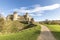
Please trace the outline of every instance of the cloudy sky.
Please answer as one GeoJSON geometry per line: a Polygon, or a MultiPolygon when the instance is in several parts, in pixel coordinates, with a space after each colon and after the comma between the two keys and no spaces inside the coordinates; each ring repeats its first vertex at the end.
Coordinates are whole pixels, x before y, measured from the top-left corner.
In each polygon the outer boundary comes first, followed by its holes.
{"type": "Polygon", "coordinates": [[[32,16],[35,20],[36,21],[42,21],[46,19],[53,20],[60,20],[60,0],[0,0],[0,13],[4,15],[5,16],[9,15],[7,14],[11,14],[15,11],[17,11],[19,15],[24,15],[27,11],[31,17],[32,16]]]}

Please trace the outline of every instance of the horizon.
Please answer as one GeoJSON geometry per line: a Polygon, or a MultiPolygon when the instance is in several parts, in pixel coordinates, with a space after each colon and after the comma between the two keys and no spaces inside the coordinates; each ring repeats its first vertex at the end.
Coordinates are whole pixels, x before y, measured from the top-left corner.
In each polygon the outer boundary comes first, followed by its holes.
{"type": "Polygon", "coordinates": [[[50,20],[60,20],[60,0],[44,0],[46,1],[42,0],[17,0],[19,1],[15,0],[6,0],[8,1],[4,0],[0,0],[0,13],[4,15],[4,16],[8,16],[6,15],[11,14],[15,11],[17,11],[19,15],[23,15],[27,12],[28,12],[30,16],[34,18],[35,21],[43,21],[47,19],[50,20]]]}

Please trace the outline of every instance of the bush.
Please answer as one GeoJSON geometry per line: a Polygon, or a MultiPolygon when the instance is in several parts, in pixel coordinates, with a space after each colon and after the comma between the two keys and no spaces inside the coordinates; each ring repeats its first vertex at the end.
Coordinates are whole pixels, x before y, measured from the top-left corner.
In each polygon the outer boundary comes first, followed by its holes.
{"type": "Polygon", "coordinates": [[[4,25],[5,22],[3,18],[0,18],[0,33],[3,29],[4,25]]]}

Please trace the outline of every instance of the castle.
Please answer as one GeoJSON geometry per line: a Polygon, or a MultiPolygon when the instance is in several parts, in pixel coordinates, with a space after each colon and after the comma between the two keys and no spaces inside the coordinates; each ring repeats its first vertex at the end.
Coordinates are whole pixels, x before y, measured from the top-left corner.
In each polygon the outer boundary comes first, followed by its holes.
{"type": "Polygon", "coordinates": [[[34,21],[34,19],[32,17],[27,14],[29,13],[24,14],[26,15],[21,16],[16,13],[18,12],[13,12],[13,14],[12,15],[8,15],[6,18],[6,20],[10,20],[14,21],[17,20],[21,22],[26,22],[30,23],[34,21]]]}

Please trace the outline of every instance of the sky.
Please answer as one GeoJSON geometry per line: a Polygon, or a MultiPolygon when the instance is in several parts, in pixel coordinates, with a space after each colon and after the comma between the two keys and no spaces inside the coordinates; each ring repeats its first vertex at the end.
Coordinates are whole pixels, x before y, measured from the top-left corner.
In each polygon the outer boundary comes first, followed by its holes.
{"type": "Polygon", "coordinates": [[[5,16],[10,15],[8,14],[13,14],[14,11],[17,11],[19,15],[23,15],[27,12],[28,12],[30,16],[34,18],[35,21],[42,21],[47,19],[50,20],[60,20],[60,0],[0,0],[0,14],[1,14],[5,16]]]}

